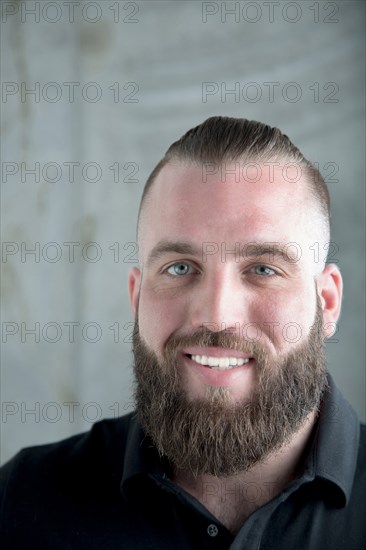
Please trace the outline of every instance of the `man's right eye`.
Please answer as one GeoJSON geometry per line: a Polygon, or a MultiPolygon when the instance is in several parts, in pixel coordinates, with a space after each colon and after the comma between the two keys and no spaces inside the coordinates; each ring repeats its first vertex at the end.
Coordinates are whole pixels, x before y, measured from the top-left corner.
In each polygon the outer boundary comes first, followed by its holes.
{"type": "Polygon", "coordinates": [[[166,271],[169,275],[177,277],[177,276],[181,276],[189,274],[191,274],[192,267],[190,264],[183,262],[177,262],[166,269],[166,271]]]}

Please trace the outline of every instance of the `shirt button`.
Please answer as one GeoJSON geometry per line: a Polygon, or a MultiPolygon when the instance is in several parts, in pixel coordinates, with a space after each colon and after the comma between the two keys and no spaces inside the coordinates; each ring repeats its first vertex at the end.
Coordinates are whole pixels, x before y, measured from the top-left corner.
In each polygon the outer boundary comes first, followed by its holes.
{"type": "Polygon", "coordinates": [[[207,529],[207,531],[208,535],[212,537],[216,537],[218,534],[218,527],[214,524],[210,524],[207,529]]]}

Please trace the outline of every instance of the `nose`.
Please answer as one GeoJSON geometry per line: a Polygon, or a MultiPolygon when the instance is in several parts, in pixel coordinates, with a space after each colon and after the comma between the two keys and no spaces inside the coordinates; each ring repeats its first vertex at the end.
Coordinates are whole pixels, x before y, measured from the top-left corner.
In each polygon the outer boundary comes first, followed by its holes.
{"type": "Polygon", "coordinates": [[[196,288],[192,297],[190,313],[192,328],[196,329],[205,327],[214,332],[225,330],[235,331],[239,334],[248,317],[248,301],[243,282],[238,274],[231,273],[227,270],[223,269],[220,273],[211,274],[207,274],[196,288]]]}

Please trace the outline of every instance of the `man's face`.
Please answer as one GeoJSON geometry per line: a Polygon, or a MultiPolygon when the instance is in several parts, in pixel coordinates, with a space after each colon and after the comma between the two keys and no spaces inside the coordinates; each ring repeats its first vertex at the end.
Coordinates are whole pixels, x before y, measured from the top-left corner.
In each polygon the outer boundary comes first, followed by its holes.
{"type": "Polygon", "coordinates": [[[137,399],[143,423],[162,452],[176,462],[182,452],[188,457],[188,447],[196,448],[196,457],[186,463],[198,472],[211,471],[224,475],[235,470],[233,455],[242,453],[238,444],[253,448],[253,460],[246,458],[237,468],[248,467],[284,441],[317,403],[325,382],[321,300],[317,298],[315,276],[319,268],[314,262],[314,246],[316,234],[312,230],[313,209],[304,180],[294,181],[294,175],[288,172],[284,178],[281,166],[271,173],[268,166],[261,166],[262,177],[257,182],[229,172],[235,166],[227,166],[226,178],[220,173],[203,178],[203,168],[186,164],[172,163],[165,166],[157,177],[146,205],[140,228],[140,253],[142,276],[135,269],[129,278],[132,304],[139,312],[134,338],[135,368],[138,387],[137,399]],[[222,452],[231,459],[216,466],[217,446],[228,428],[233,430],[230,437],[235,446],[222,452]],[[281,416],[281,407],[287,408],[289,419],[277,428],[272,424],[281,416]],[[186,436],[179,434],[189,415],[191,423],[186,436]],[[212,458],[200,463],[197,453],[211,454],[216,445],[212,458]],[[197,426],[204,435],[187,442],[197,426]],[[215,438],[217,443],[202,451],[208,439],[215,438]],[[254,436],[256,427],[263,430],[262,437],[254,436]],[[156,434],[163,425],[167,436],[156,434]],[[312,394],[307,396],[307,380],[312,394]],[[259,441],[254,452],[254,439],[259,441]]]}
{"type": "MultiPolygon", "coordinates": [[[[226,180],[219,174],[203,178],[203,168],[188,165],[168,164],[156,178],[141,230],[140,251],[143,270],[139,301],[139,329],[144,342],[161,360],[168,337],[174,334],[188,335],[203,326],[214,331],[229,330],[245,339],[261,343],[273,358],[279,357],[303,342],[308,336],[315,314],[316,294],[314,280],[316,266],[312,260],[314,256],[314,237],[308,220],[311,216],[308,194],[303,181],[292,183],[283,178],[281,169],[276,169],[270,182],[269,167],[262,166],[262,178],[259,182],[245,181],[242,176],[239,182],[228,166],[226,180]],[[271,254],[274,246],[283,250],[286,256],[271,254]],[[268,251],[258,257],[261,245],[268,251]],[[193,250],[185,252],[181,249],[188,245],[193,250]],[[156,253],[162,246],[171,249],[156,253]]],[[[255,360],[242,353],[229,353],[224,350],[187,347],[178,359],[187,394],[192,397],[204,397],[207,386],[228,387],[234,400],[248,399],[257,383],[255,360]],[[219,371],[199,364],[194,359],[201,361],[205,357],[237,357],[240,362],[248,360],[242,367],[219,371]]]]}

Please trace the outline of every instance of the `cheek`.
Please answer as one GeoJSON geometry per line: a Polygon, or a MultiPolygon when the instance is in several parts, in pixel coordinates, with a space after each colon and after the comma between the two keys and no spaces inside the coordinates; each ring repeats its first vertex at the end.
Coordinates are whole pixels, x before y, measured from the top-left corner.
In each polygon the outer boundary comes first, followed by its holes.
{"type": "Polygon", "coordinates": [[[184,320],[185,308],[177,296],[173,297],[171,292],[167,292],[163,290],[147,288],[142,288],[140,294],[139,309],[138,313],[140,334],[151,349],[160,355],[165,343],[171,334],[178,330],[183,324],[184,320]]]}
{"type": "Polygon", "coordinates": [[[295,291],[283,293],[272,294],[266,301],[257,306],[253,314],[261,328],[264,339],[270,342],[278,352],[289,350],[292,346],[296,346],[309,335],[310,329],[314,321],[315,311],[315,295],[311,291],[304,293],[303,288],[302,291],[295,291]]]}

